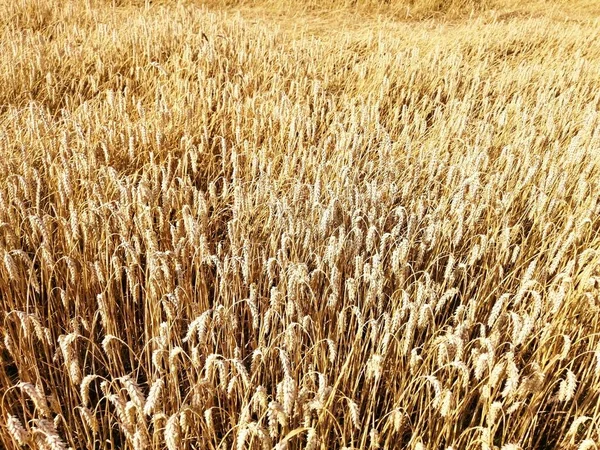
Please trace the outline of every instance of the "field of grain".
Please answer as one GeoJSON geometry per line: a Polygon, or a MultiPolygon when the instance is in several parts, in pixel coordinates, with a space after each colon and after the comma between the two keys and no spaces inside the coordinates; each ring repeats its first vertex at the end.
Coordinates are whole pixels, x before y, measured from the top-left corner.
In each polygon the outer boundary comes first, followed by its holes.
{"type": "Polygon", "coordinates": [[[410,2],[393,0],[394,14],[376,14],[351,2],[333,2],[330,9],[300,1],[282,8],[255,4],[89,0],[20,0],[0,5],[0,447],[7,449],[278,449],[366,449],[457,450],[600,449],[600,20],[580,1],[569,13],[564,2],[546,2],[531,9],[492,8],[492,2],[449,2],[454,8],[411,9],[410,2]]]}

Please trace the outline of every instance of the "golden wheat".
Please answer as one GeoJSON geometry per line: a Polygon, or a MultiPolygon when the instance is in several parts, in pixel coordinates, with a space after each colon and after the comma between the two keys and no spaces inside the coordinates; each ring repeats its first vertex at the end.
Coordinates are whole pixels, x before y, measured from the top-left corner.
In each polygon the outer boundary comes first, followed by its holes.
{"type": "Polygon", "coordinates": [[[523,7],[510,0],[451,2],[418,1],[242,2],[182,2],[21,0],[0,5],[0,320],[0,444],[3,448],[78,449],[394,449],[592,449],[600,447],[600,116],[600,24],[596,9],[583,2],[547,2],[523,7]]]}

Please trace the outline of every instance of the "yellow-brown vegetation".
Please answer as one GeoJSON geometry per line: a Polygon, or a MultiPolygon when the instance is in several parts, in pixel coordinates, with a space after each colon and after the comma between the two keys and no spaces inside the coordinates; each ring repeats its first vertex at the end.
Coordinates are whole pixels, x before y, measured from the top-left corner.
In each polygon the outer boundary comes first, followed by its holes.
{"type": "MultiPolygon", "coordinates": [[[[598,449],[600,442],[600,24],[584,3],[569,16],[564,2],[513,12],[482,2],[450,2],[461,14],[436,17],[435,2],[416,2],[419,14],[378,16],[350,2],[326,7],[271,10],[252,4],[225,5],[172,2],[21,0],[0,5],[0,446],[7,449],[339,449],[598,449]]],[[[412,5],[395,1],[387,7],[412,5]]]]}

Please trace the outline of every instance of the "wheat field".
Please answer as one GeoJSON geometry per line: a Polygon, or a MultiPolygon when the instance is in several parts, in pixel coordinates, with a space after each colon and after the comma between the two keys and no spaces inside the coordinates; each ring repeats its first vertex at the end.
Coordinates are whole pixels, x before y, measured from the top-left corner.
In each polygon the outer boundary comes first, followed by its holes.
{"type": "Polygon", "coordinates": [[[93,0],[21,0],[0,4],[0,447],[7,449],[277,449],[366,449],[457,450],[600,449],[600,23],[592,2],[541,2],[526,8],[497,2],[390,1],[371,13],[367,2],[270,2],[168,2],[93,0]]]}

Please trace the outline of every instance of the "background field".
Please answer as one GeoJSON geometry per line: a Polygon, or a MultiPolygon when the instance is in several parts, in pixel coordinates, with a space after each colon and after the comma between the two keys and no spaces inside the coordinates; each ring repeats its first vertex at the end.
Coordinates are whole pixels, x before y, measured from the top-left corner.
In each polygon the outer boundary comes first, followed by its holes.
{"type": "Polygon", "coordinates": [[[30,0],[2,3],[0,14],[0,447],[52,449],[431,449],[599,449],[600,443],[600,26],[596,2],[427,1],[378,3],[370,2],[182,2],[30,0]]]}

